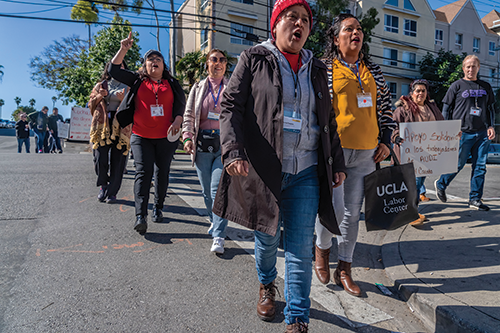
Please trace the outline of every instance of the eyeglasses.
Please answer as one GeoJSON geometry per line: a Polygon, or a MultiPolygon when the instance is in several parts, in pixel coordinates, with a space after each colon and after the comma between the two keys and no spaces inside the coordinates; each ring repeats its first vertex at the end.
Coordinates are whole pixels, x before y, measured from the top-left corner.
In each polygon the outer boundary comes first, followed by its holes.
{"type": "Polygon", "coordinates": [[[151,57],[153,58],[147,58],[147,61],[154,62],[162,62],[163,60],[162,58],[158,57],[153,57],[155,58],[151,57]]]}
{"type": "Polygon", "coordinates": [[[227,59],[226,57],[222,57],[218,58],[215,56],[211,56],[210,58],[209,56],[209,60],[213,63],[217,63],[220,62],[222,64],[227,63],[227,59]]]}
{"type": "Polygon", "coordinates": [[[300,17],[294,12],[290,12],[282,16],[293,23],[296,23],[299,19],[300,18],[304,24],[309,24],[309,18],[308,16],[300,17]]]}

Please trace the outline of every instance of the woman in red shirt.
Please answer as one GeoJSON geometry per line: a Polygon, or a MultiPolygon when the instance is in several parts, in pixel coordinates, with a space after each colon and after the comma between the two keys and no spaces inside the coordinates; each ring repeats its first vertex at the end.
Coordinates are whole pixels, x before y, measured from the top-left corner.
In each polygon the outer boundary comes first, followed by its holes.
{"type": "Polygon", "coordinates": [[[167,68],[163,56],[159,51],[150,50],[143,56],[143,65],[136,73],[119,67],[133,43],[131,32],[126,39],[122,40],[120,49],[114,57],[109,70],[110,75],[117,80],[131,87],[119,108],[116,116],[122,128],[133,122],[130,142],[135,161],[136,169],[134,188],[136,219],[134,229],[141,234],[145,234],[147,227],[146,220],[150,186],[154,170],[155,180],[155,195],[152,216],[152,221],[157,223],[163,220],[162,211],[169,180],[170,165],[177,146],[185,105],[185,95],[179,83],[172,77],[167,68]]]}

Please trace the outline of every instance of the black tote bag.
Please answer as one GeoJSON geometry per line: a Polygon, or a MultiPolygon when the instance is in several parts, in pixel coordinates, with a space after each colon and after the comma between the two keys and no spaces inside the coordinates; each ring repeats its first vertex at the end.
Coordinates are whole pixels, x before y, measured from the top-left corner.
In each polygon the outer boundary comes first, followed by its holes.
{"type": "Polygon", "coordinates": [[[413,163],[401,164],[395,155],[391,147],[389,146],[395,165],[383,168],[377,163],[375,171],[364,177],[365,197],[365,217],[366,227],[368,231],[381,230],[393,230],[418,219],[418,197],[416,187],[416,181],[413,163]]]}

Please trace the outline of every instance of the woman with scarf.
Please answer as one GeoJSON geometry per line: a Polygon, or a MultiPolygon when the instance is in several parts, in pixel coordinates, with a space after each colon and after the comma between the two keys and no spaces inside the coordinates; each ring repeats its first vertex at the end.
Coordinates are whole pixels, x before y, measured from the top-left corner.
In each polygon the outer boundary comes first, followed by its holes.
{"type": "MultiPolygon", "coordinates": [[[[357,18],[350,14],[339,14],[327,32],[327,47],[323,60],[328,69],[331,102],[335,112],[339,135],[346,163],[348,177],[342,186],[335,189],[333,195],[333,203],[341,234],[336,237],[338,246],[338,264],[333,276],[334,282],[351,295],[360,296],[361,290],[351,277],[351,265],[358,234],[360,213],[364,198],[364,177],[376,170],[376,164],[388,157],[392,130],[395,126],[392,116],[390,93],[379,66],[369,60],[364,41],[363,30],[357,18]]],[[[316,227],[316,254],[315,271],[318,279],[326,285],[330,280],[329,256],[333,233],[317,222],[316,227]]]]}
{"type": "MultiPolygon", "coordinates": [[[[445,120],[441,112],[435,102],[430,100],[428,92],[429,92],[429,84],[427,80],[423,79],[419,79],[412,82],[410,86],[410,91],[408,95],[403,95],[395,104],[397,108],[394,112],[393,117],[397,124],[404,122],[415,122],[432,121],[445,120]]],[[[425,194],[426,193],[425,182],[426,176],[422,177],[416,177],[417,189],[419,197],[421,202],[426,202],[430,200],[425,194]]],[[[394,150],[397,157],[400,161],[400,153],[399,144],[404,141],[400,136],[399,126],[392,134],[392,142],[398,145],[394,150]]],[[[419,214],[419,218],[409,224],[415,227],[421,226],[426,219],[425,215],[419,214]]]]}
{"type": "Polygon", "coordinates": [[[332,188],[341,185],[346,176],[343,156],[337,132],[337,126],[328,93],[326,66],[313,56],[311,51],[303,49],[312,25],[311,9],[305,0],[277,0],[274,5],[270,25],[273,38],[243,52],[224,92],[220,122],[223,171],[213,209],[215,214],[254,230],[257,275],[260,282],[257,314],[263,321],[272,321],[276,315],[275,296],[276,262],[282,227],[285,262],[285,278],[284,293],[286,304],[284,311],[287,332],[308,332],[312,270],[312,258],[311,245],[313,241],[315,220],[318,213],[322,224],[332,232],[339,233],[332,205],[332,188]]]}
{"type": "Polygon", "coordinates": [[[132,124],[132,133],[130,142],[135,161],[136,171],[134,189],[136,220],[133,228],[141,235],[145,234],[147,230],[147,224],[146,220],[151,182],[154,172],[154,202],[151,221],[158,223],[163,221],[162,212],[169,182],[170,165],[177,146],[185,105],[185,96],[181,86],[171,75],[166,66],[163,55],[159,51],[150,50],[145,53],[142,66],[136,73],[119,67],[127,52],[133,45],[132,33],[130,32],[128,37],[122,40],[120,49],[112,60],[109,72],[112,77],[130,87],[129,91],[125,97],[116,116],[122,128],[132,124]]]}
{"type": "Polygon", "coordinates": [[[224,77],[227,66],[227,58],[222,50],[213,49],[206,55],[206,68],[209,76],[193,86],[188,98],[182,127],[184,148],[187,153],[191,154],[200,182],[205,203],[211,224],[209,231],[213,238],[211,252],[218,254],[223,254],[226,234],[225,230],[228,221],[212,213],[212,208],[223,167],[221,158],[219,122],[220,110],[220,103],[224,89],[227,85],[227,81],[224,77]]]}
{"type": "MultiPolygon", "coordinates": [[[[120,188],[122,181],[126,158],[130,149],[130,126],[121,129],[115,116],[117,109],[124,97],[127,87],[125,84],[121,83],[114,79],[108,74],[107,69],[110,63],[107,63],[104,71],[100,80],[93,89],[88,104],[92,117],[90,133],[90,141],[93,145],[94,164],[97,177],[97,186],[101,186],[97,199],[102,202],[112,203],[116,202],[116,196],[120,188]]],[[[126,63],[122,62],[121,67],[127,69],[126,63]]]]}

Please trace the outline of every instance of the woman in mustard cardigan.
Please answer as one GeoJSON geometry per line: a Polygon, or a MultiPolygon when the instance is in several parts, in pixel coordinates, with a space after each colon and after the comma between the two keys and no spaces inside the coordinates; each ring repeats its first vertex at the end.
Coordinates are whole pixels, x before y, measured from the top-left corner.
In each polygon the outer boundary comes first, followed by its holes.
{"type": "MultiPolygon", "coordinates": [[[[369,60],[364,42],[362,28],[357,18],[350,14],[342,14],[335,18],[334,23],[327,33],[329,40],[323,60],[328,67],[330,94],[338,125],[337,129],[343,149],[348,176],[343,185],[333,190],[333,204],[341,235],[337,235],[338,251],[338,264],[334,274],[334,282],[345,289],[350,295],[361,296],[361,291],[351,278],[351,266],[355,245],[357,240],[360,212],[364,197],[364,176],[374,171],[376,164],[389,156],[389,146],[394,123],[392,117],[390,93],[383,77],[380,67],[369,60]]],[[[326,285],[330,280],[329,255],[333,235],[317,221],[315,230],[317,235],[315,271],[320,281],[326,285]]]]}

